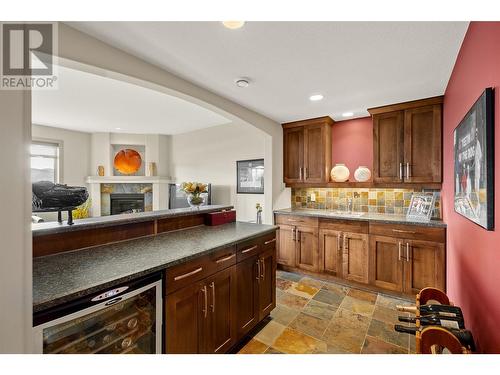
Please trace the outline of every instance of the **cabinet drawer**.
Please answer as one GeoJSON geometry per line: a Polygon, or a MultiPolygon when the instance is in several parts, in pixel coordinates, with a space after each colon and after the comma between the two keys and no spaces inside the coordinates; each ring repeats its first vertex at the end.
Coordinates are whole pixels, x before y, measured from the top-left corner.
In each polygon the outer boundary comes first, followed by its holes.
{"type": "Polygon", "coordinates": [[[276,241],[277,243],[277,234],[278,233],[275,232],[271,233],[262,237],[261,236],[262,251],[264,251],[275,248],[277,246],[276,241]]]}
{"type": "Polygon", "coordinates": [[[371,223],[369,227],[370,233],[371,234],[409,239],[422,240],[444,243],[446,238],[445,228],[428,227],[415,225],[393,224],[373,224],[371,223]]]}
{"type": "Polygon", "coordinates": [[[204,278],[220,270],[230,266],[236,263],[236,250],[234,246],[232,247],[222,249],[210,254],[199,257],[166,270],[166,293],[169,294],[179,289],[204,278]]]}
{"type": "Polygon", "coordinates": [[[318,218],[316,217],[311,217],[291,215],[278,215],[280,214],[276,215],[276,224],[296,225],[305,226],[312,226],[316,227],[318,224],[318,218]]]}
{"type": "Polygon", "coordinates": [[[244,260],[262,253],[263,241],[262,237],[259,237],[237,244],[237,262],[244,260]]]}
{"type": "Polygon", "coordinates": [[[319,218],[319,229],[328,229],[337,231],[359,233],[368,233],[368,229],[369,227],[367,222],[359,221],[346,220],[336,219],[331,219],[319,218]]]}

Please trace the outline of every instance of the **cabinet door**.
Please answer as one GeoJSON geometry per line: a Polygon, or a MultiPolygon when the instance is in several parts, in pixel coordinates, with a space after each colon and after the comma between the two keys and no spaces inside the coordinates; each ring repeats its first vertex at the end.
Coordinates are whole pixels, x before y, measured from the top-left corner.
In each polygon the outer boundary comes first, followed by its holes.
{"type": "Polygon", "coordinates": [[[341,231],[326,229],[319,229],[319,256],[320,262],[319,267],[319,271],[331,274],[340,277],[342,274],[342,235],[341,231]]]}
{"type": "Polygon", "coordinates": [[[418,183],[438,183],[442,181],[442,134],[441,105],[433,105],[417,108],[405,110],[404,133],[404,152],[405,182],[418,183]]]}
{"type": "Polygon", "coordinates": [[[403,111],[386,113],[373,115],[373,145],[374,149],[373,174],[373,178],[374,182],[403,182],[403,155],[404,143],[403,138],[404,134],[403,121],[403,111]]]}
{"type": "Polygon", "coordinates": [[[439,243],[426,241],[410,240],[405,240],[403,257],[405,261],[404,262],[405,286],[404,291],[409,294],[416,294],[422,289],[426,287],[434,287],[439,289],[445,291],[445,248],[443,243],[439,243]]]}
{"type": "MultiPolygon", "coordinates": [[[[324,125],[310,125],[304,127],[304,164],[303,177],[304,181],[309,183],[322,182],[327,182],[326,176],[325,155],[325,137],[326,137],[324,125]]],[[[330,159],[331,155],[329,155],[330,159]]]]}
{"type": "Polygon", "coordinates": [[[277,262],[280,264],[287,265],[295,268],[296,253],[295,228],[294,226],[286,225],[280,225],[277,250],[277,262]]]}
{"type": "Polygon", "coordinates": [[[343,235],[343,262],[342,266],[343,276],[345,279],[363,283],[368,283],[368,235],[364,234],[346,232],[343,235]]]}
{"type": "Polygon", "coordinates": [[[273,248],[263,252],[259,259],[260,263],[259,300],[259,321],[268,315],[276,307],[276,250],[273,248]]]}
{"type": "Polygon", "coordinates": [[[283,130],[284,138],[284,179],[285,183],[303,182],[304,152],[304,131],[303,127],[287,128],[283,130]]]}
{"type": "Polygon", "coordinates": [[[390,237],[371,235],[370,238],[370,254],[369,273],[370,283],[375,286],[389,290],[403,292],[403,244],[404,240],[390,237]]]}
{"type": "Polygon", "coordinates": [[[296,264],[298,268],[311,271],[318,271],[319,269],[318,235],[318,228],[296,226],[296,264]]]}
{"type": "Polygon", "coordinates": [[[235,319],[236,313],[236,265],[221,271],[204,281],[208,287],[209,325],[209,334],[203,341],[205,348],[204,353],[224,353],[233,346],[236,341],[236,323],[235,319]]]}
{"type": "Polygon", "coordinates": [[[260,266],[258,257],[252,257],[241,262],[236,265],[237,295],[236,322],[238,339],[243,336],[259,322],[259,279],[260,278],[259,271],[260,266]]]}
{"type": "Polygon", "coordinates": [[[199,353],[202,349],[200,344],[200,340],[206,333],[208,314],[207,306],[208,302],[208,292],[205,285],[200,283],[194,283],[167,296],[166,299],[166,322],[165,326],[166,348],[166,353],[175,354],[192,354],[199,353]]]}

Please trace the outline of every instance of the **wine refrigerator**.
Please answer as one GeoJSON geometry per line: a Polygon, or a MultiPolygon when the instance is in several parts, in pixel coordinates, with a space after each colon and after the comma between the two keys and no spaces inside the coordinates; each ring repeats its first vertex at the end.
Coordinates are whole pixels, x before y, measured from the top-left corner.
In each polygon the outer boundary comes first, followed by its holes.
{"type": "Polygon", "coordinates": [[[55,354],[160,354],[162,349],[162,287],[161,274],[154,274],[147,277],[117,286],[42,312],[34,315],[33,341],[36,353],[55,354]]]}

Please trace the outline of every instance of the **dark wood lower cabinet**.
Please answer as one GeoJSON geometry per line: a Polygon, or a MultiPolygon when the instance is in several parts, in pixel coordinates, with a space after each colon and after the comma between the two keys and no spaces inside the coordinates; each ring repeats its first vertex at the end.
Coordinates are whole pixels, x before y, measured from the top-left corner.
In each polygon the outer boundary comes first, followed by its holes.
{"type": "MultiPolygon", "coordinates": [[[[252,241],[252,246],[241,246],[236,254],[229,251],[227,256],[214,258],[214,262],[219,265],[228,263],[227,267],[179,289],[170,292],[167,285],[165,328],[165,353],[206,353],[211,354],[228,352],[238,341],[273,310],[276,305],[276,240],[271,234],[252,241]],[[252,249],[252,256],[245,259],[248,249],[252,249]],[[234,260],[238,257],[243,260],[234,265],[234,260]]],[[[210,263],[204,263],[201,267],[211,268],[210,263]]],[[[189,270],[193,268],[188,264],[183,269],[189,270]]],[[[196,259],[190,262],[198,265],[196,259]]],[[[179,276],[189,275],[189,272],[179,276]]]]}
{"type": "Polygon", "coordinates": [[[236,312],[237,332],[238,338],[241,338],[257,324],[259,320],[259,263],[259,257],[253,257],[241,262],[236,265],[237,293],[237,308],[236,312]]]}
{"type": "Polygon", "coordinates": [[[166,300],[166,322],[165,326],[166,332],[166,352],[173,354],[191,354],[200,352],[200,337],[203,336],[206,329],[206,320],[204,306],[204,297],[207,292],[202,283],[194,283],[169,295],[166,300]]]}
{"type": "Polygon", "coordinates": [[[259,297],[258,295],[259,305],[259,320],[261,320],[268,315],[276,306],[276,269],[277,265],[276,260],[276,254],[275,249],[271,249],[264,252],[259,258],[260,266],[259,297]]]}
{"type": "Polygon", "coordinates": [[[234,345],[236,341],[236,321],[235,317],[236,307],[236,267],[233,266],[217,273],[206,281],[208,288],[208,310],[207,333],[202,341],[203,343],[201,352],[206,353],[224,353],[234,345]]]}
{"type": "Polygon", "coordinates": [[[391,237],[372,235],[370,238],[370,257],[369,278],[372,285],[385,289],[399,292],[403,292],[403,271],[402,248],[402,240],[397,238],[391,237]]]}

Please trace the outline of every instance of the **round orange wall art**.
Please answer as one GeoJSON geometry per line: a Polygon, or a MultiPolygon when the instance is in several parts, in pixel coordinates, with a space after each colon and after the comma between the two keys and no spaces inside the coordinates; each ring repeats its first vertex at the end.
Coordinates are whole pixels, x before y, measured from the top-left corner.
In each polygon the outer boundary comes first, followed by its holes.
{"type": "Polygon", "coordinates": [[[140,168],[142,163],[142,159],[139,153],[132,149],[124,149],[119,151],[116,155],[114,159],[114,166],[120,173],[129,175],[137,172],[140,168]]]}

